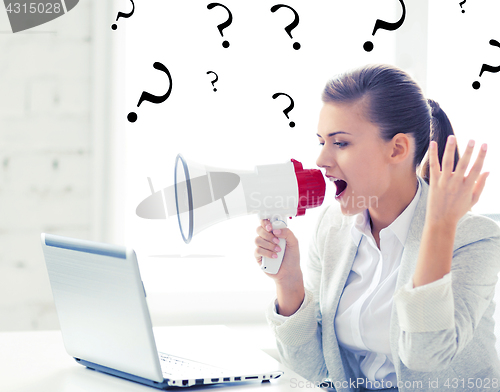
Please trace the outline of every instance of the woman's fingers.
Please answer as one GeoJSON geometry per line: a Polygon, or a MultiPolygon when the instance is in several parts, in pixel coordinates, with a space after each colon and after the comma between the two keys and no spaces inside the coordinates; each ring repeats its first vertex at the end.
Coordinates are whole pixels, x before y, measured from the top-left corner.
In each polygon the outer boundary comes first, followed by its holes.
{"type": "Polygon", "coordinates": [[[257,229],[258,237],[255,238],[255,244],[258,246],[254,252],[254,256],[260,264],[262,260],[262,257],[275,258],[277,257],[277,252],[281,251],[281,249],[278,245],[280,240],[272,233],[272,227],[269,220],[262,220],[261,225],[257,229]]]}
{"type": "Polygon", "coordinates": [[[481,147],[475,162],[474,163],[465,181],[471,188],[478,179],[481,173],[487,150],[487,145],[483,144],[481,147]]]}
{"type": "Polygon", "coordinates": [[[276,253],[259,247],[254,251],[254,255],[257,260],[258,263],[260,264],[262,261],[262,257],[274,258],[272,254],[276,255],[276,253]]]}
{"type": "Polygon", "coordinates": [[[442,161],[442,170],[441,170],[444,175],[449,176],[453,172],[454,158],[456,146],[456,139],[454,135],[449,135],[447,140],[442,161]]]}
{"type": "MultiPolygon", "coordinates": [[[[438,178],[439,174],[454,174],[454,178],[461,182],[463,181],[467,169],[470,163],[475,143],[472,139],[469,142],[464,153],[458,162],[454,172],[453,171],[454,156],[456,145],[456,139],[452,134],[448,139],[442,160],[441,169],[440,168],[438,154],[438,147],[436,142],[432,141],[429,147],[429,169],[431,177],[438,178]]],[[[467,177],[465,177],[465,182],[472,187],[480,175],[485,158],[487,149],[487,145],[483,144],[475,161],[467,177]]]]}
{"type": "Polygon", "coordinates": [[[431,183],[439,178],[440,171],[440,167],[438,155],[438,147],[436,142],[435,141],[431,141],[429,147],[428,156],[429,154],[429,167],[430,179],[431,183]]]}
{"type": "MultiPolygon", "coordinates": [[[[275,252],[279,252],[280,250],[278,245],[275,240],[269,241],[260,236],[255,239],[255,243],[258,247],[271,251],[275,252]]],[[[279,239],[277,242],[279,243],[279,239]]]]}
{"type": "Polygon", "coordinates": [[[279,239],[271,232],[268,232],[266,228],[264,228],[261,226],[260,225],[257,229],[257,234],[260,236],[256,238],[262,238],[268,242],[271,243],[277,244],[279,243],[279,239]]]}
{"type": "Polygon", "coordinates": [[[475,141],[470,140],[463,155],[458,162],[455,171],[452,170],[453,158],[456,146],[456,140],[453,136],[449,136],[443,157],[441,171],[439,167],[437,143],[431,142],[429,149],[429,159],[430,185],[436,187],[436,195],[440,193],[441,195],[437,200],[440,210],[453,209],[456,204],[457,210],[469,211],[471,207],[477,203],[484,188],[487,177],[489,173],[481,173],[486,155],[487,145],[483,144],[467,176],[465,174],[471,162],[475,141]]]}
{"type": "Polygon", "coordinates": [[[460,178],[463,178],[467,169],[469,165],[472,154],[474,147],[475,142],[472,140],[470,140],[467,146],[465,151],[459,160],[455,170],[455,174],[460,178]]]}
{"type": "Polygon", "coordinates": [[[470,141],[462,157],[457,164],[455,172],[452,171],[453,160],[453,156],[455,152],[456,144],[455,138],[450,136],[444,152],[442,167],[441,172],[439,169],[437,146],[435,142],[431,142],[429,149],[430,190],[429,194],[427,216],[430,220],[438,222],[447,222],[451,224],[456,224],[463,215],[469,211],[478,201],[484,188],[488,173],[481,173],[486,153],[486,145],[483,144],[467,176],[465,174],[471,161],[471,157],[473,150],[474,142],[470,141]]]}
{"type": "Polygon", "coordinates": [[[259,266],[262,262],[262,255],[260,255],[259,250],[259,248],[256,248],[254,252],[254,256],[259,264],[259,266]]]}

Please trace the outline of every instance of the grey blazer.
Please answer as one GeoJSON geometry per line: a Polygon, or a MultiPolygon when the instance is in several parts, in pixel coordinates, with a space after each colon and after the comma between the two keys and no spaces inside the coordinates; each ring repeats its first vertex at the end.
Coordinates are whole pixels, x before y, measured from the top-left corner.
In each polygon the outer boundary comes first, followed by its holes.
{"type": "MultiPolygon", "coordinates": [[[[439,299],[423,294],[412,296],[399,290],[411,280],[416,266],[427,203],[428,185],[419,177],[422,192],[411,222],[400,265],[391,316],[390,333],[391,352],[400,391],[500,391],[500,362],[495,347],[494,324],[493,316],[495,305],[493,299],[500,266],[500,228],[495,222],[487,218],[468,213],[460,220],[457,226],[451,272],[451,289],[447,300],[439,299]],[[438,315],[449,314],[448,318],[438,315]]],[[[300,310],[283,322],[275,321],[271,315],[274,310],[271,305],[268,309],[268,320],[275,332],[279,352],[283,362],[316,385],[326,378],[337,391],[354,391],[363,390],[358,378],[364,379],[354,355],[338,344],[334,326],[334,319],[338,303],[355,257],[357,249],[352,240],[350,230],[354,218],[343,215],[335,204],[326,208],[320,217],[310,248],[305,274],[306,299],[300,310]]]]}

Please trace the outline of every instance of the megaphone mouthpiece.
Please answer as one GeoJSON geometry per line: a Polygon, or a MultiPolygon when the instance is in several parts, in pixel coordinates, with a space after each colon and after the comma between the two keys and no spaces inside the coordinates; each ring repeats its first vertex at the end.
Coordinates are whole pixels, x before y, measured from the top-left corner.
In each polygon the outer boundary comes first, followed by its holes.
{"type": "Polygon", "coordinates": [[[299,194],[299,199],[297,212],[297,216],[304,215],[306,209],[317,207],[322,204],[325,196],[326,188],[326,184],[323,176],[320,170],[316,169],[309,169],[305,170],[300,162],[292,159],[297,179],[299,194]]]}

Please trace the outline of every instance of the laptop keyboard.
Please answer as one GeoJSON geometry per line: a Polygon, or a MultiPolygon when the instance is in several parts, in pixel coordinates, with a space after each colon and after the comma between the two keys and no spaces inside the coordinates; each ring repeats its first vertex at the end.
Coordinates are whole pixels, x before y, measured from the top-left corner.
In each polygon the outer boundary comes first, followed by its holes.
{"type": "Polygon", "coordinates": [[[224,375],[224,369],[197,362],[184,359],[160,352],[159,355],[162,372],[164,377],[169,378],[173,377],[178,378],[210,377],[224,375]]]}

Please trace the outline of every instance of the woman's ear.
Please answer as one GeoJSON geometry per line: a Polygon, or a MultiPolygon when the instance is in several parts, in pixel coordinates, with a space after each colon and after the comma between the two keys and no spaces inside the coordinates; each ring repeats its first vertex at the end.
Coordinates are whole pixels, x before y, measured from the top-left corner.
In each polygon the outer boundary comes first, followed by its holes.
{"type": "Polygon", "coordinates": [[[412,141],[409,135],[404,133],[398,133],[392,138],[391,145],[391,154],[390,159],[393,163],[397,163],[401,162],[405,160],[409,157],[411,153],[412,141]]]}

